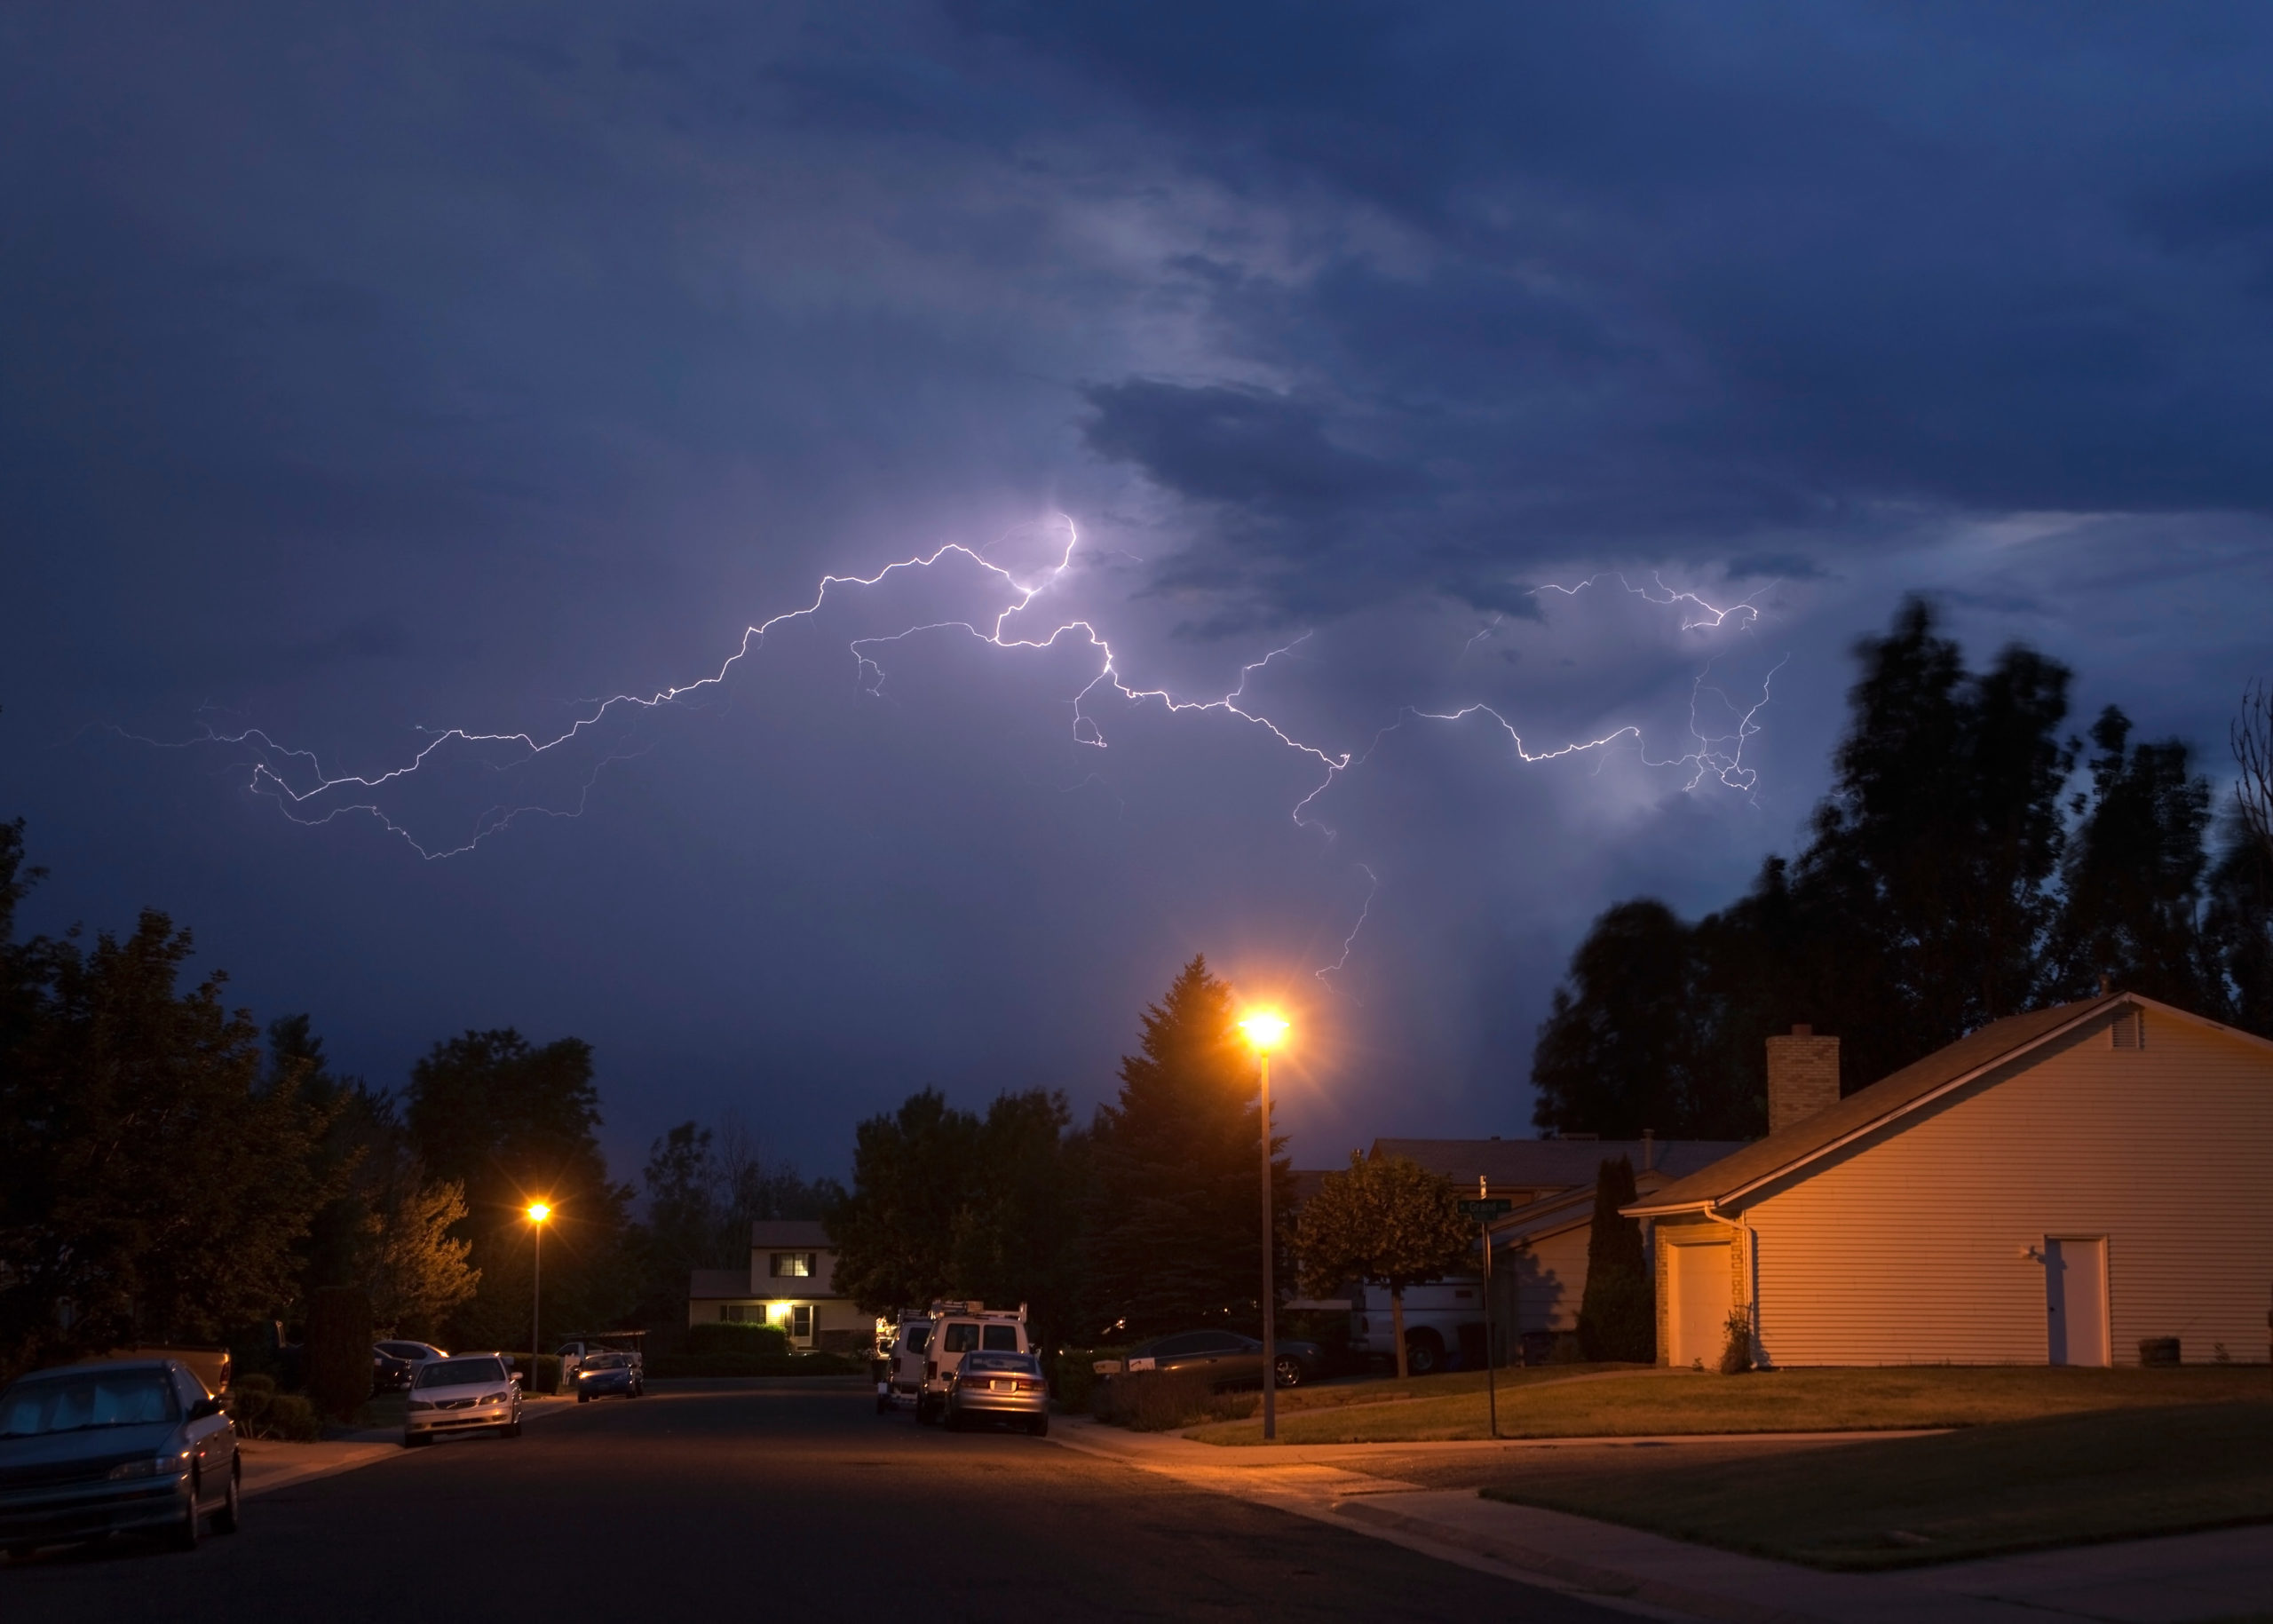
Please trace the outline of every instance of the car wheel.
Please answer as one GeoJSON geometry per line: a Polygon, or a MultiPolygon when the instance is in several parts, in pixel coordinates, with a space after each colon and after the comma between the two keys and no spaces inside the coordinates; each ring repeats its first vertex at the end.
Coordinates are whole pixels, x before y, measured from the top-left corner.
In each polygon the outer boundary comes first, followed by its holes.
{"type": "Polygon", "coordinates": [[[1410,1376],[1422,1376],[1435,1374],[1442,1367],[1443,1349],[1432,1337],[1415,1336],[1407,1340],[1407,1370],[1410,1376]]]}
{"type": "Polygon", "coordinates": [[[181,1551],[194,1551],[200,1544],[201,1524],[197,1508],[198,1486],[196,1477],[193,1473],[184,1514],[169,1533],[168,1544],[174,1549],[181,1551]]]}
{"type": "Polygon", "coordinates": [[[1033,1437],[1042,1438],[1047,1436],[1049,1429],[1049,1417],[1044,1414],[1031,1417],[1026,1423],[1026,1431],[1033,1437]]]}
{"type": "Polygon", "coordinates": [[[1291,1358],[1279,1358],[1276,1362],[1277,1386],[1281,1389],[1292,1389],[1300,1386],[1303,1374],[1300,1362],[1291,1358]]]}
{"type": "Polygon", "coordinates": [[[210,1525],[213,1533],[222,1535],[234,1534],[241,1529],[241,1462],[233,1459],[230,1474],[226,1486],[224,1505],[212,1514],[210,1525]]]}

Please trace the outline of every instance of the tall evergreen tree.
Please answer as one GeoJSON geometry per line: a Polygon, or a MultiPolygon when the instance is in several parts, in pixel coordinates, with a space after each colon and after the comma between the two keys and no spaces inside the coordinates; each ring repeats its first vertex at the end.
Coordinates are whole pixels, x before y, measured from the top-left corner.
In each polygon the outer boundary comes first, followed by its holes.
{"type": "Polygon", "coordinates": [[[1579,1318],[1579,1335],[1585,1355],[1589,1360],[1653,1363],[1656,1356],[1654,1283],[1648,1271],[1639,1221],[1623,1216],[1620,1209],[1635,1200],[1635,1182],[1630,1159],[1623,1156],[1600,1164],[1588,1248],[1588,1276],[1579,1318]]]}
{"type": "Polygon", "coordinates": [[[415,1066],[403,1113],[410,1140],[429,1176],[463,1185],[468,1213],[458,1237],[471,1241],[471,1262],[481,1271],[479,1293],[455,1311],[452,1324],[459,1342],[511,1347],[526,1340],[533,1287],[534,1238],[522,1213],[527,1202],[541,1196],[554,1207],[543,1236],[544,1322],[559,1330],[579,1324],[597,1329],[630,1311],[637,1298],[637,1270],[627,1248],[630,1189],[612,1182],[596,1134],[601,1121],[590,1046],[571,1037],[536,1048],[514,1030],[472,1031],[438,1044],[415,1066]]]}
{"type": "Polygon", "coordinates": [[[2088,996],[2103,974],[2122,988],[2212,1014],[2222,1002],[2200,920],[2212,803],[2209,781],[2192,771],[2190,748],[2180,740],[2130,745],[2131,722],[2111,705],[2096,720],[2090,735],[2095,752],[2087,761],[2089,785],[2072,803],[2079,820],[2063,866],[2063,903],[2053,950],[2060,992],[2069,997],[2088,996]]]}
{"type": "MultiPolygon", "coordinates": [[[[1237,1034],[1232,992],[1196,955],[1144,1018],[1140,1052],[1123,1058],[1120,1096],[1098,1112],[1093,1133],[1090,1218],[1092,1309],[1100,1324],[1142,1335],[1209,1322],[1259,1322],[1262,1248],[1259,1205],[1262,1154],[1255,1058],[1237,1034]]],[[[1291,1206],[1292,1180],[1272,1138],[1273,1204],[1283,1241],[1291,1206]]]]}

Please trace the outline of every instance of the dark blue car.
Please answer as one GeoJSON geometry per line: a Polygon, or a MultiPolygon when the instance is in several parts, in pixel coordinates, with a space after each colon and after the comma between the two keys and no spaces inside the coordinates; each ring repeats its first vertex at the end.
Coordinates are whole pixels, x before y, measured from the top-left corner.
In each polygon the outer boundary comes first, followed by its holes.
{"type": "Polygon", "coordinates": [[[194,1549],[204,1522],[218,1534],[238,1529],[241,1469],[234,1425],[187,1366],[170,1359],[82,1365],[32,1373],[0,1393],[0,1548],[17,1559],[42,1546],[100,1538],[115,1533],[154,1533],[178,1549],[194,1549]]]}
{"type": "Polygon", "coordinates": [[[574,1384],[578,1403],[585,1403],[601,1396],[615,1395],[636,1398],[644,1393],[643,1374],[630,1354],[614,1351],[604,1351],[588,1354],[575,1371],[574,1384]]]}

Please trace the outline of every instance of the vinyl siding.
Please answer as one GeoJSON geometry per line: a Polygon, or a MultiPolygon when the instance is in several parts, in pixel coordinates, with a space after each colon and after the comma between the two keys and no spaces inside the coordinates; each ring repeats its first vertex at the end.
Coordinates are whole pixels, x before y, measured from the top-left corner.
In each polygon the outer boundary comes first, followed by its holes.
{"type": "Polygon", "coordinates": [[[2136,1364],[2142,1337],[2179,1335],[2188,1362],[2208,1361],[2221,1342],[2237,1361],[2266,1359],[2269,1292],[2273,1292],[2273,1054],[2235,1035],[2149,1011],[2144,1050],[2113,1050],[2105,1019],[2058,1041],[1748,1200],[1736,1215],[1752,1237],[1756,1338],[1764,1359],[1786,1366],[1933,1362],[2044,1364],[2047,1359],[2046,1285],[2040,1254],[2047,1236],[2106,1237],[2111,1351],[2116,1364],[2136,1364]]]}
{"type": "Polygon", "coordinates": [[[1587,1278],[1591,1227],[1583,1223],[1574,1228],[1533,1239],[1518,1248],[1503,1248],[1495,1253],[1494,1268],[1514,1270],[1518,1331],[1575,1332],[1587,1278]]]}

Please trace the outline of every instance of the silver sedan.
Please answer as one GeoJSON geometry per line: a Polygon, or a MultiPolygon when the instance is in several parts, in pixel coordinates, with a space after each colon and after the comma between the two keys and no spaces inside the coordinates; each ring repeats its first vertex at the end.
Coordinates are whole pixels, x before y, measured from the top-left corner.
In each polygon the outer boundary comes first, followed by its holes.
{"type": "Polygon", "coordinates": [[[1030,1353],[975,1351],[966,1354],[951,1378],[944,1404],[944,1421],[951,1430],[1004,1421],[1018,1424],[1034,1437],[1046,1436],[1049,1429],[1049,1395],[1047,1380],[1035,1356],[1030,1353]]]}

